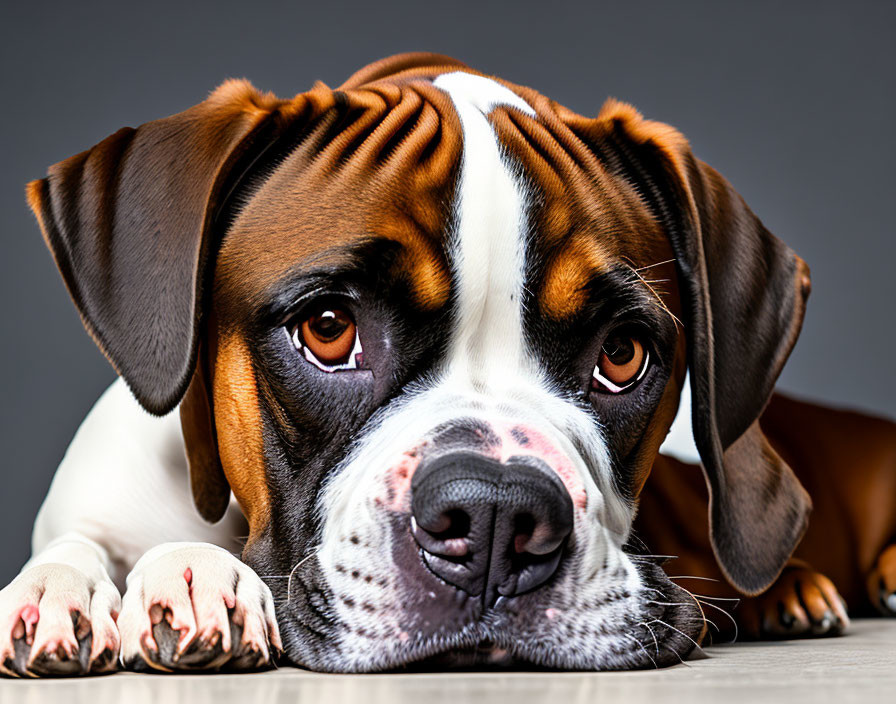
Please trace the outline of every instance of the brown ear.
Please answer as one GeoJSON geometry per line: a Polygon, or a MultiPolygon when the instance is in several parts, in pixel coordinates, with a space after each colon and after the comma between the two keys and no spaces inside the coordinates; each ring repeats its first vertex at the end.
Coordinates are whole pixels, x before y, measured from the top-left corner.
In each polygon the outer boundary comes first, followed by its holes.
{"type": "Polygon", "coordinates": [[[49,168],[47,178],[29,183],[26,195],[87,330],[143,406],[152,413],[163,414],[174,408],[192,378],[197,346],[197,329],[215,245],[209,235],[219,208],[248,164],[269,143],[280,100],[261,94],[245,81],[227,81],[201,104],[173,116],[117,132],[94,147],[49,168]]]}
{"type": "Polygon", "coordinates": [[[646,121],[632,107],[610,100],[588,128],[588,138],[612,169],[635,187],[667,229],[676,259],[688,345],[694,432],[710,491],[711,538],[717,558],[730,583],[749,595],[765,590],[777,576],[806,529],[811,504],[807,494],[791,470],[765,440],[757,421],[799,333],[810,288],[808,267],[793,251],[769,233],[727,181],[711,168],[694,158],[683,135],[664,124],[646,121]]]}
{"type": "Polygon", "coordinates": [[[200,325],[220,235],[228,224],[228,198],[263,158],[273,158],[294,139],[308,103],[300,97],[288,104],[258,92],[246,81],[228,81],[202,103],[179,114],[115,133],[93,148],[51,167],[46,178],[28,185],[28,199],[87,330],[146,410],[156,414],[168,413],[183,397],[181,413],[195,503],[202,517],[216,522],[225,512],[231,494],[218,455],[206,364],[196,364],[200,325]]]}
{"type": "Polygon", "coordinates": [[[222,518],[229,504],[231,489],[221,464],[212,404],[211,381],[208,370],[208,361],[201,346],[195,371],[185,394],[180,403],[179,412],[188,462],[191,488],[195,506],[202,517],[213,524],[222,518]]]}

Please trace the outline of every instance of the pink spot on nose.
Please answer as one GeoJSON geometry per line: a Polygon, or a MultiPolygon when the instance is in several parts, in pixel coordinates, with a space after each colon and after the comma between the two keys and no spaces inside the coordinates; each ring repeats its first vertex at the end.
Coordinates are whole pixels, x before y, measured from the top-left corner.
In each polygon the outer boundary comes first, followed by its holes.
{"type": "Polygon", "coordinates": [[[492,426],[501,439],[502,444],[500,461],[505,462],[512,456],[531,456],[539,458],[555,471],[569,493],[575,507],[581,509],[585,509],[587,498],[584,485],[568,456],[564,453],[544,434],[535,428],[519,424],[501,423],[492,423],[492,426]]]}
{"type": "Polygon", "coordinates": [[[188,585],[191,585],[193,577],[192,570],[188,567],[184,572],[183,576],[188,585]]]}
{"type": "Polygon", "coordinates": [[[410,487],[413,474],[420,462],[419,453],[415,450],[411,450],[404,453],[390,469],[387,478],[387,487],[389,494],[389,510],[401,512],[410,512],[410,487]]]}
{"type": "Polygon", "coordinates": [[[559,615],[559,611],[553,608],[549,608],[545,610],[545,617],[550,620],[556,619],[559,615]]]}

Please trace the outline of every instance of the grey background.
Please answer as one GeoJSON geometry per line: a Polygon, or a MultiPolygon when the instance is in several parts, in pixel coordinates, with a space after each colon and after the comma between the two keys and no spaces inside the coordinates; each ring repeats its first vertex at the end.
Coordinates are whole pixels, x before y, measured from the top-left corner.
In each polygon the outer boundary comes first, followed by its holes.
{"type": "Polygon", "coordinates": [[[896,2],[611,2],[346,2],[280,3],[244,2],[78,2],[4,3],[0,12],[3,96],[0,114],[0,308],[2,312],[0,452],[0,587],[8,581],[28,556],[31,525],[56,466],[81,419],[114,375],[83,329],[23,199],[24,182],[42,176],[49,165],[89,147],[123,125],[134,125],[186,109],[227,77],[249,77],[258,87],[287,97],[308,88],[316,78],[334,86],[368,62],[399,51],[430,50],[453,55],[482,70],[535,88],[580,112],[593,115],[610,94],[633,103],[649,117],[672,123],[689,137],[696,154],[724,173],[773,232],[793,246],[812,266],[814,289],[802,337],[779,385],[803,397],[895,415],[896,385],[892,368],[894,342],[894,194],[896,190],[896,2]]]}

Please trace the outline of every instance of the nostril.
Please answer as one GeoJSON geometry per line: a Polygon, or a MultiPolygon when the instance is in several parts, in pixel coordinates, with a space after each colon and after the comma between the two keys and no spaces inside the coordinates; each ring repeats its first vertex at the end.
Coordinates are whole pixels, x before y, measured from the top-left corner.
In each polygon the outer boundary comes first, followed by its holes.
{"type": "Polygon", "coordinates": [[[443,540],[459,538],[463,538],[467,536],[469,532],[471,523],[469,515],[463,509],[452,509],[442,513],[436,526],[431,528],[427,526],[427,530],[436,537],[443,540]]]}
{"type": "Polygon", "coordinates": [[[542,556],[553,552],[560,546],[571,530],[571,526],[559,516],[545,517],[538,518],[530,513],[526,512],[518,514],[513,517],[513,526],[512,541],[514,553],[518,555],[527,554],[537,556],[542,556]]]}
{"type": "Polygon", "coordinates": [[[513,538],[514,553],[521,554],[531,551],[528,548],[536,528],[536,519],[530,514],[521,514],[514,517],[513,538]]]}
{"type": "Polygon", "coordinates": [[[449,509],[428,520],[425,524],[419,522],[415,516],[411,516],[411,531],[418,544],[425,550],[433,554],[448,557],[463,557],[469,553],[468,538],[471,522],[469,515],[461,509],[449,509]]]}

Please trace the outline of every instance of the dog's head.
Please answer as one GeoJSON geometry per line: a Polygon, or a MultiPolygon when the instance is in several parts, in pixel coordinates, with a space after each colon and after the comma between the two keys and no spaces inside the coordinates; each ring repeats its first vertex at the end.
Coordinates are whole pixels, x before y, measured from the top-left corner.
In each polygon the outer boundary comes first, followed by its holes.
{"type": "Polygon", "coordinates": [[[638,495],[674,416],[687,369],[691,379],[695,436],[711,493],[711,530],[717,557],[733,585],[750,594],[772,582],[804,530],[809,499],[758,429],[757,419],[797,336],[809,287],[805,264],[764,228],[723,178],[693,157],[681,134],[611,100],[596,118],[581,117],[527,88],[483,76],[446,57],[407,54],[369,66],[336,91],[321,85],[288,101],[259,93],[244,82],[228,82],[191,110],[113,135],[92,149],[52,167],[47,178],[29,185],[29,200],[87,328],[145,408],[161,415],[179,403],[197,508],[207,520],[220,519],[233,490],[251,526],[243,556],[271,585],[288,656],[316,670],[359,671],[388,668],[451,652],[477,660],[518,660],[567,668],[614,668],[678,662],[704,625],[697,603],[665,577],[655,560],[628,546],[638,495]]]}

